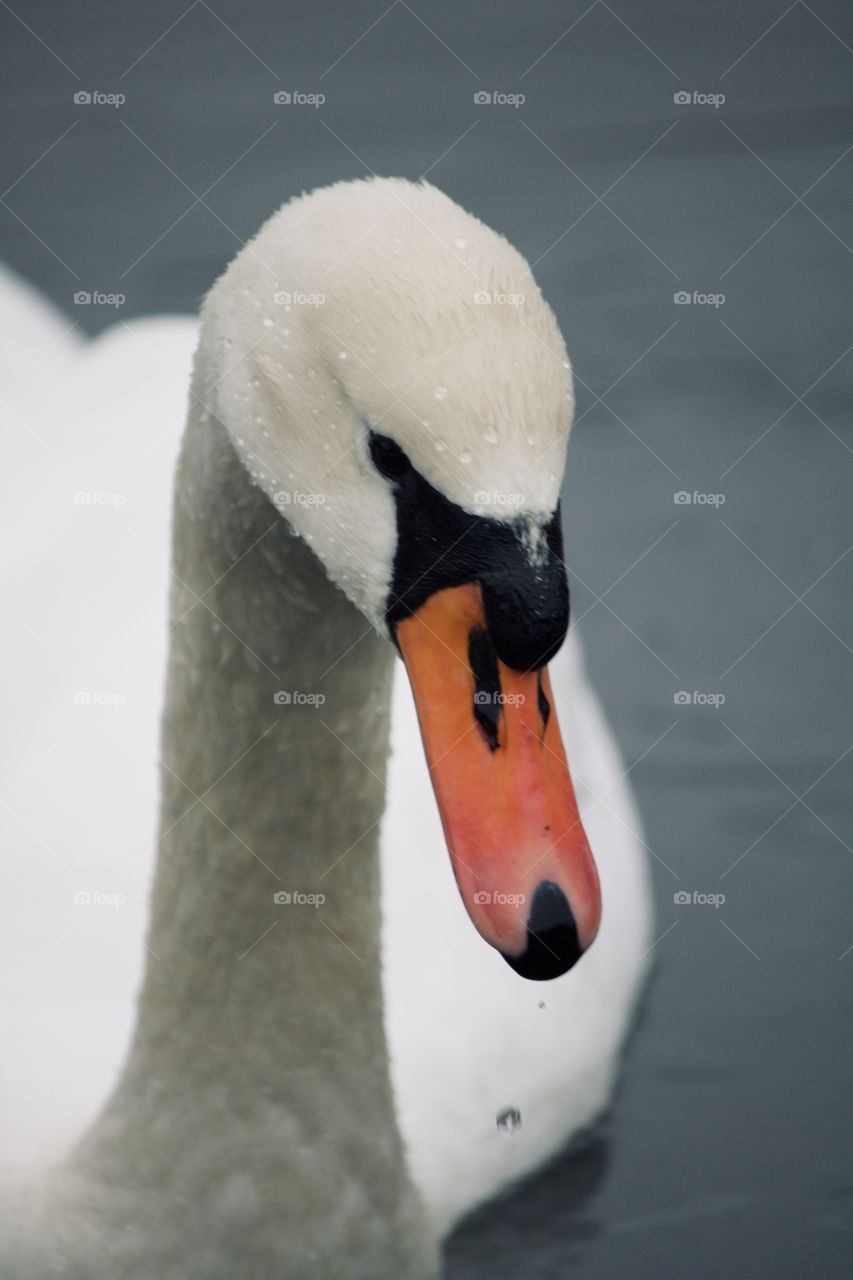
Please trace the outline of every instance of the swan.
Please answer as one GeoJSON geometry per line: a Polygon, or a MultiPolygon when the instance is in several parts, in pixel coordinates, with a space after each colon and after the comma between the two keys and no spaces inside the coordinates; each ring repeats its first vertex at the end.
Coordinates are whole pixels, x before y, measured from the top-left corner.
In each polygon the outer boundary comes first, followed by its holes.
{"type": "MultiPolygon", "coordinates": [[[[7,498],[25,520],[36,477],[78,424],[77,453],[107,484],[10,554],[12,585],[80,574],[82,556],[111,588],[110,606],[85,623],[103,670],[130,646],[145,695],[128,732],[154,746],[166,528],[164,458],[176,447],[188,380],[189,401],[173,487],[168,663],[159,748],[159,832],[138,1008],[96,1035],[75,1035],[64,971],[6,1018],[22,1066],[4,1068],[5,1090],[19,1124],[54,1161],[3,1192],[4,1276],[161,1280],[436,1277],[439,1241],[464,1213],[538,1166],[602,1112],[647,967],[652,912],[645,851],[624,767],[570,631],[558,507],[574,393],[560,330],[524,259],[502,238],[426,182],[372,179],[339,183],[289,201],[240,252],[203,302],[200,322],[170,318],[120,324],[86,345],[28,288],[6,278],[0,291],[10,425],[30,445],[7,498]],[[124,528],[152,554],[134,577],[115,571],[114,537],[124,528]],[[84,1095],[72,1123],[63,1053],[84,1095]],[[28,1056],[14,1017],[41,1047],[28,1056]],[[114,524],[84,527],[100,505],[114,524]]],[[[116,792],[108,857],[117,835],[137,847],[154,803],[153,771],[124,776],[110,737],[89,743],[99,794],[116,792]]],[[[44,639],[11,589],[22,688],[45,680],[44,639]]],[[[39,755],[39,724],[30,690],[9,711],[17,760],[39,755]]],[[[22,781],[3,806],[7,836],[20,842],[22,781]]],[[[67,712],[76,669],[53,677],[67,712]]],[[[55,780],[52,806],[62,831],[63,780],[55,780]]]]}

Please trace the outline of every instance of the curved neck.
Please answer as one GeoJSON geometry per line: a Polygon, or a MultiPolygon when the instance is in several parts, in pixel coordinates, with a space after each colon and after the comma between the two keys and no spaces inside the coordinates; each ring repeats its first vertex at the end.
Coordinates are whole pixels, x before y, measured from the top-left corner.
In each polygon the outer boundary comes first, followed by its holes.
{"type": "Polygon", "coordinates": [[[194,1219],[224,1277],[256,1250],[258,1274],[336,1275],[352,1249],[365,1255],[348,1277],[432,1276],[434,1259],[408,1179],[393,1107],[384,1030],[380,962],[378,826],[384,804],[392,651],[328,579],[318,561],[248,478],[219,422],[193,412],[185,435],[176,480],[170,656],[163,727],[161,832],[144,983],[132,1051],[111,1103],[76,1155],[76,1172],[104,1181],[103,1170],[149,1212],[166,1263],[182,1256],[194,1219]],[[171,1246],[168,1226],[176,1197],[182,1206],[171,1246]]]}

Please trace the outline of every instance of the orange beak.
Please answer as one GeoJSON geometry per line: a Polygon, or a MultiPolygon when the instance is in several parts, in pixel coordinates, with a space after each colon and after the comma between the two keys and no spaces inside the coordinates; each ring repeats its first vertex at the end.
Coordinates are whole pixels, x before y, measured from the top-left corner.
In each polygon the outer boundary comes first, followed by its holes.
{"type": "Polygon", "coordinates": [[[577,808],[546,669],[522,674],[500,661],[490,641],[479,585],[470,584],[437,591],[396,626],[396,636],[414,694],[427,760],[456,879],[467,911],[479,933],[523,976],[534,979],[551,979],[569,970],[595,938],[602,909],[597,872],[577,808]]]}

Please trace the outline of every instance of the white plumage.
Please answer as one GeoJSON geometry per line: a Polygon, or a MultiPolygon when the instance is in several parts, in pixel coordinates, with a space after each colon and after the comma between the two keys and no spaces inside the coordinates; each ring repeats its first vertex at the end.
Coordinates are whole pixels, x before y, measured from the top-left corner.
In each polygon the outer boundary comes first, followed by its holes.
{"type": "MultiPolygon", "coordinates": [[[[4,276],[0,290],[0,363],[13,461],[1,480],[5,510],[23,535],[7,541],[4,569],[5,655],[10,675],[2,762],[4,858],[3,919],[4,1057],[1,1144],[8,1185],[61,1154],[89,1121],[116,1078],[132,1027],[132,998],[140,980],[155,831],[157,730],[164,667],[170,492],[198,327],[191,320],[168,318],[119,323],[91,344],[19,282],[4,276]],[[75,903],[79,893],[111,895],[124,901],[75,903]]],[[[582,816],[601,875],[604,915],[598,939],[578,967],[556,983],[528,984],[503,965],[471,928],[453,880],[402,664],[395,675],[388,801],[381,842],[385,1016],[397,1112],[412,1176],[439,1236],[468,1209],[534,1168],[594,1119],[606,1102],[644,969],[652,913],[639,821],[615,743],[585,677],[577,638],[572,634],[550,670],[582,816]],[[495,1117],[510,1106],[521,1112],[521,1128],[501,1133],[495,1117]]],[[[333,391],[339,378],[360,404],[379,403],[381,380],[367,359],[380,333],[384,368],[401,393],[418,377],[426,385],[401,429],[411,455],[435,485],[474,506],[469,490],[507,488],[526,442],[525,414],[538,421],[538,440],[571,393],[557,327],[517,253],[437,192],[400,184],[353,184],[324,192],[312,220],[297,204],[288,240],[276,236],[274,218],[212,294],[205,308],[224,344],[246,328],[262,269],[273,324],[259,328],[250,355],[223,356],[216,393],[220,416],[241,416],[232,431],[268,493],[292,488],[286,452],[270,430],[269,394],[282,395],[292,416],[320,408],[340,439],[353,429],[333,391]],[[461,274],[471,273],[470,291],[527,292],[530,335],[525,374],[538,394],[517,392],[518,370],[473,365],[461,311],[450,304],[461,274]],[[393,258],[412,251],[410,200],[429,235],[459,245],[444,283],[424,270],[417,298],[399,292],[393,258]],[[387,273],[374,285],[361,273],[358,244],[380,212],[389,219],[387,273]],[[274,303],[281,290],[322,293],[324,273],[339,265],[348,254],[347,281],[329,308],[274,303]],[[457,340],[453,361],[437,381],[422,358],[442,323],[457,340]],[[427,412],[454,448],[434,452],[418,430],[417,414],[427,412]],[[399,312],[415,309],[423,321],[404,333],[386,305],[396,289],[399,312]],[[481,440],[492,427],[509,447],[497,453],[481,440]],[[451,411],[464,395],[471,406],[455,428],[451,411]],[[349,199],[355,226],[336,234],[349,199]],[[297,278],[284,274],[283,261],[303,263],[297,278]],[[477,452],[474,465],[458,463],[466,451],[477,452]]],[[[375,528],[356,529],[363,486],[322,507],[293,507],[317,553],[371,618],[388,575],[387,513],[377,484],[375,528]],[[369,581],[322,543],[339,516],[376,571],[369,581]]],[[[533,510],[552,506],[565,445],[555,433],[552,458],[530,478],[533,510]]],[[[311,460],[311,435],[299,442],[299,460],[317,487],[330,460],[311,460]]],[[[496,352],[506,314],[492,306],[496,352]]]]}

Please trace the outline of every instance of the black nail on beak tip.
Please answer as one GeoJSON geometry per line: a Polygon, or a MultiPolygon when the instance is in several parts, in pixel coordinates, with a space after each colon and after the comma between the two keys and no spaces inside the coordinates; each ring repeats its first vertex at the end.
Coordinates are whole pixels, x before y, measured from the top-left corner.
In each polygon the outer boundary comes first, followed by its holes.
{"type": "Polygon", "coordinates": [[[577,926],[566,896],[556,882],[544,881],[537,885],[527,923],[527,947],[518,957],[503,953],[504,958],[513,970],[523,977],[535,981],[549,980],[560,976],[573,967],[583,953],[578,937],[577,926]]]}

